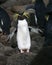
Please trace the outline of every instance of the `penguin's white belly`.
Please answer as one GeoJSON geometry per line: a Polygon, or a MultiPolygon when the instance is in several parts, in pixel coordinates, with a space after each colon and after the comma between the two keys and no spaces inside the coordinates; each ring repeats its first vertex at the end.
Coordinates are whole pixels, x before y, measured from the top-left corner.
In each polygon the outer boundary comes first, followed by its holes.
{"type": "Polygon", "coordinates": [[[18,25],[17,38],[18,48],[21,49],[30,49],[31,43],[30,36],[28,28],[28,24],[27,24],[26,20],[24,21],[18,21],[18,25]]]}

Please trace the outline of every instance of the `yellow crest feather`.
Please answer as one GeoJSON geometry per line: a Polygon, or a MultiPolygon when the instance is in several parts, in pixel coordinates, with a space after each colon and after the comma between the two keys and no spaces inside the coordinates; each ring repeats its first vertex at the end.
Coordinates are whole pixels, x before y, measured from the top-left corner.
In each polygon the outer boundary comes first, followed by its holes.
{"type": "Polygon", "coordinates": [[[48,22],[49,16],[49,15],[48,15],[46,16],[45,17],[45,18],[48,22]]]}
{"type": "Polygon", "coordinates": [[[13,15],[13,19],[16,20],[17,20],[17,19],[19,15],[19,13],[18,15],[17,13],[13,15]]]}
{"type": "Polygon", "coordinates": [[[23,15],[27,17],[28,19],[29,17],[29,13],[28,12],[24,12],[23,15]]]}

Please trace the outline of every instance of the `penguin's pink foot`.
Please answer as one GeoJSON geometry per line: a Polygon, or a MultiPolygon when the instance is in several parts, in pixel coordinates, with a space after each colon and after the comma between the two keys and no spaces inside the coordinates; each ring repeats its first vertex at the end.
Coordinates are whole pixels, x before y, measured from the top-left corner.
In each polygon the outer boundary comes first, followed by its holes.
{"type": "Polygon", "coordinates": [[[23,53],[25,52],[21,49],[20,52],[23,53]]]}
{"type": "Polygon", "coordinates": [[[27,53],[29,53],[29,49],[27,49],[27,53]]]}

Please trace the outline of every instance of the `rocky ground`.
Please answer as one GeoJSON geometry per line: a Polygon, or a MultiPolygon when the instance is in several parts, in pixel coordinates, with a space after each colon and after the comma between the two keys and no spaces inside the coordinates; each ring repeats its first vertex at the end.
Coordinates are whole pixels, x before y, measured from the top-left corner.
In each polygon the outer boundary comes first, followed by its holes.
{"type": "Polygon", "coordinates": [[[18,47],[17,46],[16,39],[16,35],[15,37],[16,33],[11,40],[7,42],[6,42],[3,38],[1,42],[1,37],[0,39],[1,43],[0,44],[0,65],[29,65],[31,61],[32,61],[35,56],[36,58],[36,56],[42,47],[42,46],[44,42],[44,37],[41,37],[40,35],[33,33],[31,33],[31,48],[29,53],[20,54],[22,53],[20,53],[18,47]],[[2,43],[2,41],[3,41],[3,42],[2,43]]]}

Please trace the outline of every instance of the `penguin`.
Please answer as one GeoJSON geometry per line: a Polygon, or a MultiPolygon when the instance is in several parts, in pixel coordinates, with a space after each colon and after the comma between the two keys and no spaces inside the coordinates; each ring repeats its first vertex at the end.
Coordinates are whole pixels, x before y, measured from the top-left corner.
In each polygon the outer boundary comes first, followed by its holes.
{"type": "Polygon", "coordinates": [[[52,0],[49,0],[49,4],[47,6],[47,10],[46,15],[48,15],[48,19],[46,24],[45,37],[45,42],[44,46],[52,46],[52,0]]]}
{"type": "Polygon", "coordinates": [[[7,12],[2,8],[0,6],[0,27],[2,30],[3,34],[7,34],[6,35],[10,34],[11,21],[9,16],[7,12]]]}
{"type": "Polygon", "coordinates": [[[19,17],[18,15],[18,19],[17,30],[17,44],[19,49],[21,53],[24,53],[26,51],[28,53],[30,51],[31,43],[30,35],[28,27],[28,25],[27,21],[25,17],[20,15],[19,17]]]}
{"type": "Polygon", "coordinates": [[[45,12],[46,14],[47,9],[43,1],[44,0],[36,0],[34,4],[34,7],[36,14],[37,19],[38,27],[43,30],[44,28],[45,30],[46,21],[45,16],[45,12]]]}

